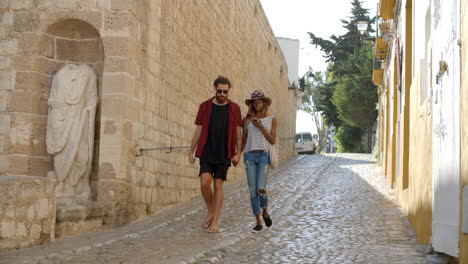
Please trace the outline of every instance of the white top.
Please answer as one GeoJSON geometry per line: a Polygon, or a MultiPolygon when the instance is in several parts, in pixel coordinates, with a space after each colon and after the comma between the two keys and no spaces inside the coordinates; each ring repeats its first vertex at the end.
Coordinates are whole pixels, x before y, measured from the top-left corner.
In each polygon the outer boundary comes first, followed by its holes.
{"type": "MultiPolygon", "coordinates": [[[[244,151],[246,153],[250,151],[257,150],[262,150],[269,151],[271,147],[271,145],[265,137],[262,132],[260,128],[254,126],[252,122],[248,122],[250,123],[247,126],[247,131],[248,135],[247,136],[246,145],[244,151]]],[[[270,132],[271,134],[272,121],[274,117],[273,116],[269,116],[261,119],[259,119],[269,134],[270,132]]]]}

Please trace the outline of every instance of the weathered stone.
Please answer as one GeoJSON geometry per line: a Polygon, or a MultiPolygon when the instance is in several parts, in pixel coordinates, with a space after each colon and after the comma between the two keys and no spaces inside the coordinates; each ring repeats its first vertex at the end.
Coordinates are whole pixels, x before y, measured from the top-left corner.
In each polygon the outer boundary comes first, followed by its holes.
{"type": "Polygon", "coordinates": [[[44,57],[40,57],[35,60],[35,65],[34,65],[37,70],[44,74],[53,75],[61,68],[66,64],[65,62],[53,60],[44,57]]]}
{"type": "Polygon", "coordinates": [[[0,55],[14,55],[16,52],[18,47],[17,44],[17,40],[15,39],[11,39],[7,40],[1,40],[0,43],[0,55]]]}
{"type": "Polygon", "coordinates": [[[33,12],[19,11],[15,11],[13,14],[13,28],[15,31],[22,32],[33,32],[39,29],[40,25],[40,17],[38,13],[33,12]]]}
{"type": "Polygon", "coordinates": [[[106,56],[112,56],[127,57],[128,53],[129,41],[127,37],[104,37],[103,40],[104,52],[106,56]]]}
{"type": "Polygon", "coordinates": [[[113,135],[116,133],[117,129],[116,125],[114,120],[106,120],[104,123],[104,134],[108,134],[113,135]]]}
{"type": "Polygon", "coordinates": [[[26,71],[31,72],[31,71],[35,71],[34,63],[36,59],[36,58],[29,56],[14,56],[13,59],[13,65],[17,72],[18,73],[26,71]]]}
{"type": "Polygon", "coordinates": [[[33,7],[34,0],[14,0],[10,2],[10,8],[13,9],[28,9],[33,7]]]}
{"type": "Polygon", "coordinates": [[[36,52],[37,46],[40,40],[40,35],[39,35],[35,32],[24,32],[17,37],[18,44],[18,48],[17,55],[25,55],[30,56],[34,54],[36,52]]]}
{"type": "Polygon", "coordinates": [[[46,198],[42,198],[38,200],[37,199],[35,206],[35,212],[38,219],[43,219],[48,217],[49,215],[49,200],[46,198]]]}
{"type": "Polygon", "coordinates": [[[111,0],[111,4],[110,5],[112,9],[117,10],[127,10],[131,7],[130,6],[129,0],[111,0]]]}
{"type": "Polygon", "coordinates": [[[12,116],[3,114],[1,115],[0,116],[0,134],[8,134],[10,132],[11,124],[11,117],[12,116]]]}
{"type": "Polygon", "coordinates": [[[18,237],[26,237],[27,235],[27,231],[26,226],[25,224],[21,222],[17,222],[16,225],[16,234],[14,234],[18,237]]]}
{"type": "Polygon", "coordinates": [[[4,70],[0,71],[0,90],[12,90],[14,86],[15,82],[15,72],[8,70],[4,70]]]}
{"type": "Polygon", "coordinates": [[[16,72],[16,84],[15,91],[31,91],[40,94],[48,95],[49,93],[52,82],[52,76],[48,75],[41,74],[37,72],[16,72]]]}
{"type": "Polygon", "coordinates": [[[44,30],[46,26],[52,25],[47,28],[48,32],[54,35],[67,38],[89,38],[90,34],[94,35],[99,34],[97,29],[101,29],[102,25],[102,15],[100,11],[80,10],[81,11],[71,10],[54,10],[46,13],[43,13],[44,19],[42,22],[44,30]],[[66,35],[57,34],[57,32],[60,32],[66,35]]]}
{"type": "Polygon", "coordinates": [[[48,98],[39,94],[27,91],[16,91],[9,94],[8,111],[15,112],[19,112],[30,113],[34,114],[47,115],[48,108],[47,101],[48,98]]]}
{"type": "Polygon", "coordinates": [[[4,220],[0,222],[0,238],[1,238],[5,239],[13,237],[15,234],[15,222],[12,220],[4,220]]]}
{"type": "Polygon", "coordinates": [[[63,222],[57,223],[55,229],[55,233],[56,237],[61,237],[80,234],[84,233],[93,232],[94,232],[100,229],[102,225],[103,221],[102,219],[91,219],[89,220],[85,220],[77,222],[63,222]]]}
{"type": "Polygon", "coordinates": [[[0,70],[3,70],[9,68],[11,64],[11,59],[10,57],[0,56],[0,70]]]}
{"type": "Polygon", "coordinates": [[[0,0],[0,8],[7,8],[9,5],[9,0],[0,0]]]}
{"type": "Polygon", "coordinates": [[[9,93],[6,91],[0,91],[0,112],[3,112],[7,110],[7,106],[8,98],[9,93]]]}
{"type": "MultiPolygon", "coordinates": [[[[130,87],[133,82],[132,77],[125,73],[105,73],[103,79],[103,93],[104,95],[109,94],[126,94],[130,92],[130,87]]],[[[119,106],[122,107],[122,105],[119,106]]]]}
{"type": "Polygon", "coordinates": [[[10,11],[2,11],[4,12],[0,12],[1,19],[0,20],[1,24],[8,25],[12,25],[12,12],[10,11]]]}
{"type": "MultiPolygon", "coordinates": [[[[124,34],[128,32],[129,26],[129,16],[128,12],[106,12],[105,14],[104,27],[104,31],[117,32],[120,34],[124,33],[124,34]]],[[[105,35],[109,35],[108,33],[105,35]]]]}
{"type": "Polygon", "coordinates": [[[53,240],[53,232],[50,231],[50,225],[54,225],[55,221],[55,194],[52,190],[48,193],[49,186],[54,186],[54,181],[44,177],[22,176],[0,176],[0,197],[5,194],[7,198],[2,197],[0,200],[0,208],[6,208],[6,213],[0,215],[0,235],[3,247],[10,248],[28,246],[44,242],[53,240]],[[42,226],[49,226],[46,231],[42,226]]]}
{"type": "Polygon", "coordinates": [[[79,62],[89,62],[102,61],[103,59],[102,48],[100,40],[96,39],[92,40],[78,40],[80,41],[56,38],[56,59],[61,60],[79,62]]]}
{"type": "Polygon", "coordinates": [[[97,197],[98,202],[121,202],[128,201],[130,194],[130,185],[126,182],[114,180],[102,180],[98,182],[97,187],[98,194],[97,197]]]}

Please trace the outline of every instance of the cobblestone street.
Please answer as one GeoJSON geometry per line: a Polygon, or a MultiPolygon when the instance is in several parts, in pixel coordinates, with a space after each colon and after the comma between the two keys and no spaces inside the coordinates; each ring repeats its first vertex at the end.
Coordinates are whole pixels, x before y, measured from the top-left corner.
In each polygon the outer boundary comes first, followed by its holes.
{"type": "Polygon", "coordinates": [[[118,229],[112,229],[76,237],[57,239],[55,243],[19,250],[0,253],[0,263],[279,263],[431,263],[424,253],[424,247],[417,243],[413,232],[407,224],[407,219],[398,206],[394,197],[370,154],[335,154],[331,155],[313,155],[299,156],[271,172],[268,185],[270,212],[274,225],[258,234],[250,233],[255,222],[251,212],[249,195],[245,180],[226,185],[225,198],[220,225],[220,233],[210,234],[200,227],[204,212],[203,203],[200,197],[166,210],[152,217],[118,229]]]}

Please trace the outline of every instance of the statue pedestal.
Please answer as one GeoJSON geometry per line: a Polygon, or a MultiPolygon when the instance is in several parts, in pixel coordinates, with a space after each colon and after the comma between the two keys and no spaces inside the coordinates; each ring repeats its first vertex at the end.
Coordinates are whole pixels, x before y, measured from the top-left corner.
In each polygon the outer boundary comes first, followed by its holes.
{"type": "Polygon", "coordinates": [[[94,232],[100,229],[102,225],[104,213],[104,207],[96,202],[89,200],[82,196],[57,196],[56,213],[56,218],[55,233],[56,237],[61,237],[69,235],[75,235],[90,232],[94,232]]]}

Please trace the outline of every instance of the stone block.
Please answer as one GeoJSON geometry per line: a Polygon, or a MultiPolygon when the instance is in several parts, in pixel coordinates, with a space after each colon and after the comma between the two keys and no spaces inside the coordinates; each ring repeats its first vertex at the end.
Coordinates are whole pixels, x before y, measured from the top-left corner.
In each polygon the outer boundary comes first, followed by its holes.
{"type": "Polygon", "coordinates": [[[35,69],[39,70],[41,73],[51,75],[55,75],[56,72],[63,67],[66,63],[61,61],[57,61],[42,57],[40,57],[35,60],[35,69]]]}
{"type": "MultiPolygon", "coordinates": [[[[135,84],[132,78],[129,74],[125,73],[105,73],[103,77],[103,95],[116,94],[121,94],[125,95],[129,93],[131,91],[131,87],[135,84]]],[[[123,105],[121,103],[120,107],[121,109],[123,105]]]]}
{"type": "Polygon", "coordinates": [[[0,8],[4,8],[6,9],[9,5],[9,0],[0,0],[0,8]]]}
{"type": "Polygon", "coordinates": [[[4,70],[0,71],[0,90],[13,90],[15,83],[15,72],[13,71],[7,70],[4,70]]]}
{"type": "Polygon", "coordinates": [[[80,198],[57,198],[57,212],[56,216],[57,222],[65,222],[67,221],[76,222],[92,218],[102,218],[104,215],[104,206],[101,204],[95,202],[80,198]]]}
{"type": "Polygon", "coordinates": [[[111,4],[111,0],[96,0],[96,7],[104,9],[110,9],[111,4]]]}
{"type": "Polygon", "coordinates": [[[85,220],[77,222],[61,222],[56,224],[55,229],[55,235],[57,238],[67,236],[75,235],[85,233],[98,231],[101,227],[104,221],[100,218],[97,219],[93,219],[85,220]]]}
{"type": "Polygon", "coordinates": [[[49,199],[47,198],[42,198],[38,200],[37,200],[35,204],[35,213],[38,218],[39,219],[43,219],[48,217],[49,215],[49,199]]]}
{"type": "Polygon", "coordinates": [[[117,179],[117,173],[113,166],[113,164],[109,162],[103,162],[99,167],[99,179],[117,179]]]}
{"type": "Polygon", "coordinates": [[[33,92],[27,91],[15,91],[10,93],[9,97],[8,106],[8,111],[12,112],[29,113],[39,115],[48,115],[48,106],[47,102],[48,98],[39,94],[33,92]]]}
{"type": "Polygon", "coordinates": [[[111,9],[118,10],[127,10],[131,7],[130,6],[129,0],[111,0],[111,6],[110,4],[111,9]]]}
{"type": "Polygon", "coordinates": [[[15,91],[28,91],[35,92],[41,94],[48,95],[51,89],[52,81],[53,76],[41,74],[37,72],[16,72],[16,84],[15,91]]]}
{"type": "Polygon", "coordinates": [[[36,4],[38,9],[44,9],[59,8],[64,9],[79,8],[78,1],[74,0],[36,0],[36,4]]]}
{"type": "Polygon", "coordinates": [[[124,33],[128,33],[129,27],[129,13],[127,12],[123,12],[119,11],[121,12],[105,12],[104,15],[104,31],[111,32],[119,32],[120,34],[124,33]]]}
{"type": "Polygon", "coordinates": [[[94,62],[103,60],[103,53],[102,55],[100,40],[96,39],[90,40],[70,40],[66,39],[56,38],[56,59],[61,60],[77,62],[94,62]]]}
{"type": "Polygon", "coordinates": [[[0,222],[0,238],[5,239],[11,238],[15,236],[15,221],[13,220],[4,220],[0,222]]]}
{"type": "Polygon", "coordinates": [[[106,56],[105,61],[104,67],[104,71],[108,73],[115,72],[126,72],[128,67],[128,58],[124,57],[110,57],[106,56]]]}
{"type": "Polygon", "coordinates": [[[12,12],[10,11],[3,11],[5,12],[0,12],[1,19],[0,20],[1,24],[8,25],[12,25],[12,12]]]}
{"type": "Polygon", "coordinates": [[[36,224],[36,223],[31,226],[29,237],[33,239],[34,240],[39,240],[39,239],[41,236],[42,226],[40,224],[36,224]]]}
{"type": "Polygon", "coordinates": [[[30,56],[35,54],[37,50],[40,37],[36,32],[25,32],[20,34],[19,34],[17,38],[18,44],[18,49],[17,53],[20,55],[25,55],[30,56]]]}
{"type": "Polygon", "coordinates": [[[16,234],[14,235],[21,237],[26,237],[27,235],[27,231],[25,223],[19,222],[17,222],[16,225],[16,232],[15,230],[16,234]]]}
{"type": "Polygon", "coordinates": [[[52,28],[48,28],[48,32],[57,36],[74,39],[74,38],[89,39],[91,35],[95,37],[99,36],[98,29],[102,28],[102,11],[80,10],[53,10],[53,11],[42,13],[43,18],[42,25],[44,26],[55,24],[52,28]],[[60,23],[54,23],[58,21],[63,21],[60,23]],[[78,36],[75,34],[78,32],[78,36]]]}
{"type": "Polygon", "coordinates": [[[52,160],[48,157],[42,157],[34,156],[30,158],[29,165],[28,175],[37,176],[46,176],[48,171],[54,170],[53,169],[53,164],[52,160]]]}
{"type": "Polygon", "coordinates": [[[33,4],[34,0],[14,0],[10,2],[10,8],[14,10],[17,9],[28,9],[33,7],[33,4]]]}
{"type": "Polygon", "coordinates": [[[4,70],[9,68],[11,64],[11,58],[9,57],[4,56],[0,56],[0,70],[4,70]]]}
{"type": "Polygon", "coordinates": [[[111,37],[104,37],[103,39],[104,53],[106,56],[113,56],[126,57],[128,56],[129,40],[127,37],[115,37],[109,36],[111,37]]]}
{"type": "Polygon", "coordinates": [[[0,91],[0,112],[3,112],[7,110],[8,95],[10,93],[6,91],[0,91]]]}
{"type": "Polygon", "coordinates": [[[39,13],[35,12],[17,11],[16,10],[13,14],[13,30],[20,32],[33,32],[37,31],[40,27],[40,17],[39,13]]]}
{"type": "Polygon", "coordinates": [[[54,189],[55,181],[45,177],[23,176],[0,176],[0,208],[5,208],[5,213],[0,215],[0,241],[4,242],[0,246],[7,248],[26,247],[48,241],[53,241],[53,227],[55,223],[55,194],[54,189]]]}
{"type": "Polygon", "coordinates": [[[21,71],[26,71],[30,72],[31,71],[35,71],[35,62],[36,58],[35,57],[27,56],[22,56],[18,55],[13,57],[13,65],[15,70],[17,70],[17,73],[21,71]]]}
{"type": "Polygon", "coordinates": [[[17,40],[15,39],[10,39],[6,40],[1,40],[0,43],[0,55],[12,55],[16,54],[18,46],[17,44],[17,40]]]}
{"type": "Polygon", "coordinates": [[[129,200],[131,193],[131,188],[128,182],[119,181],[111,180],[100,180],[97,184],[97,198],[98,202],[115,202],[113,203],[121,202],[125,202],[129,200]]]}
{"type": "Polygon", "coordinates": [[[35,52],[36,52],[38,56],[43,56],[49,58],[55,58],[55,38],[48,34],[42,34],[37,38],[39,38],[37,47],[35,47],[35,52]]]}
{"type": "Polygon", "coordinates": [[[0,134],[8,134],[10,132],[11,124],[11,117],[10,115],[2,114],[4,115],[0,115],[0,134]]]}

